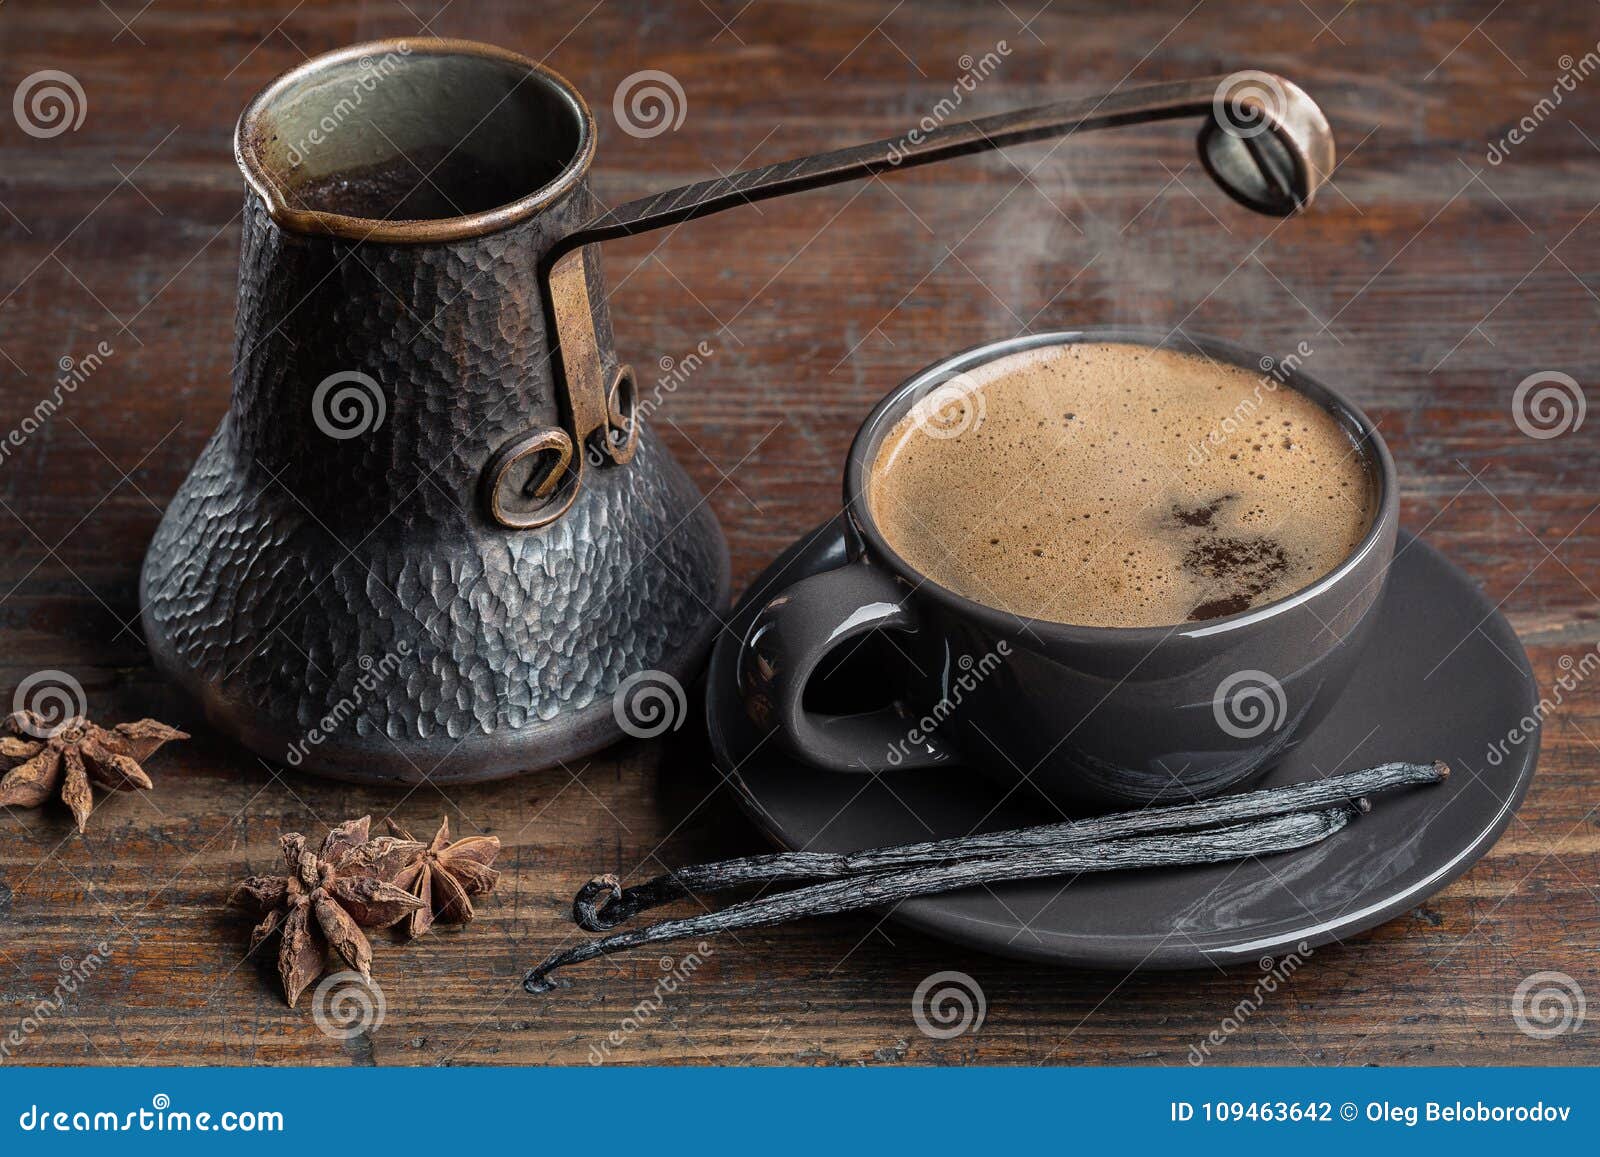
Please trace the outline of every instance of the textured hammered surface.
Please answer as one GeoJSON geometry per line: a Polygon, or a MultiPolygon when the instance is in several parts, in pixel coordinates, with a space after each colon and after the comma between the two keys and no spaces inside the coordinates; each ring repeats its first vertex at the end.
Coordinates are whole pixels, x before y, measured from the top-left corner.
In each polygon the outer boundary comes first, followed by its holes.
{"type": "MultiPolygon", "coordinates": [[[[495,446],[529,426],[556,421],[545,328],[532,270],[552,224],[547,219],[472,243],[430,247],[356,246],[289,236],[270,223],[252,198],[241,266],[239,334],[233,405],[165,514],[147,555],[144,574],[145,633],[162,668],[206,702],[215,720],[267,756],[359,776],[387,763],[398,773],[426,772],[457,741],[488,740],[483,749],[534,768],[543,749],[571,753],[563,725],[607,698],[628,674],[654,668],[682,671],[703,642],[727,583],[725,547],[694,486],[647,431],[630,465],[587,470],[579,497],[564,518],[538,531],[508,531],[488,521],[477,500],[478,473],[495,446]],[[352,437],[332,437],[318,425],[312,397],[326,374],[364,372],[382,387],[382,422],[352,437]],[[337,733],[337,743],[300,744],[313,728],[337,733]]],[[[608,362],[611,333],[599,318],[608,362]]]]}
{"type": "MultiPolygon", "coordinates": [[[[471,516],[478,476],[492,450],[531,426],[556,424],[559,418],[538,264],[554,239],[587,214],[587,197],[580,191],[532,220],[484,238],[438,246],[360,244],[291,234],[275,226],[254,194],[247,199],[240,266],[232,412],[240,465],[272,475],[287,471],[296,492],[324,521],[363,533],[416,488],[406,516],[452,526],[471,516]],[[318,388],[333,375],[364,374],[377,390],[352,391],[350,408],[340,409],[336,392],[318,396],[318,388]]],[[[612,335],[602,304],[596,327],[609,369],[612,335]]],[[[591,301],[604,303],[596,255],[591,254],[591,301]]]]}
{"type": "Polygon", "coordinates": [[[302,508],[286,487],[243,485],[232,419],[220,427],[167,512],[146,558],[146,615],[173,657],[229,699],[304,732],[333,713],[347,734],[405,741],[527,727],[607,697],[627,673],[666,665],[706,618],[720,580],[720,546],[704,509],[664,536],[698,500],[692,485],[648,435],[632,467],[592,476],[580,499],[562,520],[538,532],[486,532],[446,542],[406,533],[375,535],[353,551],[302,508]]]}

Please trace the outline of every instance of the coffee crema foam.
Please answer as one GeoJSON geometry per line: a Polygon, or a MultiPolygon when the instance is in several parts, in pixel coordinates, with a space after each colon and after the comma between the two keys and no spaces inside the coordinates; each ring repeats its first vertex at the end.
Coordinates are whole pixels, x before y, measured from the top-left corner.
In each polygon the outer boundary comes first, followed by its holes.
{"type": "Polygon", "coordinates": [[[1070,343],[1017,353],[989,362],[942,385],[896,424],[879,448],[868,483],[869,509],[887,541],[913,568],[967,598],[1021,616],[1087,626],[1167,626],[1228,615],[1283,598],[1313,583],[1350,556],[1372,522],[1377,490],[1363,455],[1340,422],[1321,406],[1272,377],[1185,353],[1120,343],[1070,343]]]}

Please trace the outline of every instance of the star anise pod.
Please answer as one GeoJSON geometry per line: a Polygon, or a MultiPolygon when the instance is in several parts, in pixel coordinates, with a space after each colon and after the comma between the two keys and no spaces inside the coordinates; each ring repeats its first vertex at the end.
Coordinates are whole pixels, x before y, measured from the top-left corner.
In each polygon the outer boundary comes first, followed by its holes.
{"type": "Polygon", "coordinates": [[[251,952],[275,935],[279,937],[278,969],[288,1003],[293,1008],[304,989],[326,971],[330,947],[370,982],[371,947],[361,929],[392,926],[421,906],[422,902],[390,881],[425,850],[420,843],[387,836],[369,838],[370,816],[342,823],[330,831],[317,852],[309,850],[305,836],[292,832],[281,837],[285,875],[248,877],[237,886],[230,901],[261,918],[251,933],[251,952]]]}
{"type": "MultiPolygon", "coordinates": [[[[470,896],[489,893],[493,888],[500,874],[491,866],[500,849],[500,839],[494,836],[470,836],[451,843],[447,816],[419,859],[396,875],[394,882],[424,904],[410,914],[406,927],[410,937],[421,937],[435,923],[465,923],[474,917],[470,896]]],[[[411,841],[410,833],[389,818],[385,823],[397,837],[411,841]]]]}
{"type": "Polygon", "coordinates": [[[31,808],[41,805],[54,793],[70,808],[80,832],[84,830],[93,806],[91,785],[114,791],[152,788],[153,784],[140,765],[168,741],[189,738],[186,733],[149,718],[105,729],[80,716],[71,717],[55,727],[35,711],[23,710],[6,717],[3,728],[11,734],[0,736],[0,766],[7,770],[0,782],[0,806],[31,808]]]}

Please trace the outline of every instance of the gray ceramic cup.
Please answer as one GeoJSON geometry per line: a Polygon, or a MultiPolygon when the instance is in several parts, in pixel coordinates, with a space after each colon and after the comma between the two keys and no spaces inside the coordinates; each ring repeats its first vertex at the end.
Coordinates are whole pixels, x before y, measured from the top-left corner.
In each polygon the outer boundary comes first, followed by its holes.
{"type": "Polygon", "coordinates": [[[1385,588],[1398,525],[1397,485],[1391,456],[1371,421],[1341,394],[1305,373],[1300,357],[1277,360],[1213,339],[1132,329],[1102,328],[1026,336],[965,351],[923,370],[892,391],[871,413],[854,438],[844,473],[844,521],[849,563],[798,582],[766,603],[741,644],[739,686],[748,715],[802,761],[834,772],[872,772],[958,763],[1013,786],[1025,780],[1067,806],[1111,806],[1202,798],[1245,783],[1277,762],[1325,713],[1352,673],[1385,588]],[[1128,342],[1197,353],[1254,371],[1319,403],[1342,425],[1367,466],[1376,496],[1372,524],[1355,550],[1333,571],[1291,596],[1234,615],[1167,627],[1090,627],[1026,618],[962,597],[915,570],[884,540],[867,501],[869,473],[883,439],[915,404],[952,377],[1014,352],[1070,342],[1128,342]],[[843,714],[811,702],[807,687],[859,647],[871,632],[888,632],[903,659],[876,673],[877,703],[848,704],[843,714]]]}

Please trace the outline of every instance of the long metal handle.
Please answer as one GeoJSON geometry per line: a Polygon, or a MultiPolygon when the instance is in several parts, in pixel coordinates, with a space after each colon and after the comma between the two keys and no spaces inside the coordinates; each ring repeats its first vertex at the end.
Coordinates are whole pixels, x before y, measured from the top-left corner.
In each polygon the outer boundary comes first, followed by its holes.
{"type": "Polygon", "coordinates": [[[1219,129],[1239,145],[1222,142],[1201,149],[1207,169],[1230,194],[1255,210],[1284,216],[1308,205],[1333,164],[1333,140],[1327,121],[1310,97],[1286,79],[1259,71],[1141,86],[1093,98],[1081,98],[936,127],[930,130],[781,162],[687,185],[628,202],[590,220],[558,244],[553,259],[582,246],[657,229],[761,200],[1012,145],[1104,128],[1209,114],[1201,142],[1208,146],[1219,129]],[[1228,164],[1244,160],[1243,147],[1253,165],[1228,164]]]}
{"type": "Polygon", "coordinates": [[[565,430],[547,428],[530,432],[498,451],[485,478],[485,499],[492,518],[510,528],[540,527],[560,517],[574,499],[587,456],[595,449],[618,464],[630,460],[639,436],[634,414],[636,387],[629,366],[607,369],[595,331],[585,248],[593,244],[674,225],[745,204],[1020,143],[1111,127],[1204,115],[1199,140],[1201,161],[1214,180],[1237,201],[1261,213],[1286,216],[1307,206],[1334,165],[1334,143],[1329,125],[1315,102],[1290,80],[1252,69],[1223,76],[1154,84],[909,132],[904,136],[776,163],[650,195],[604,212],[556,243],[545,261],[547,296],[565,390],[565,430]]]}

